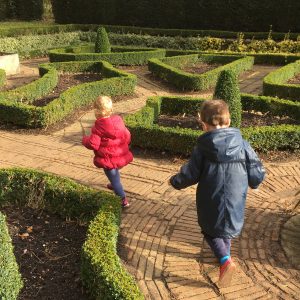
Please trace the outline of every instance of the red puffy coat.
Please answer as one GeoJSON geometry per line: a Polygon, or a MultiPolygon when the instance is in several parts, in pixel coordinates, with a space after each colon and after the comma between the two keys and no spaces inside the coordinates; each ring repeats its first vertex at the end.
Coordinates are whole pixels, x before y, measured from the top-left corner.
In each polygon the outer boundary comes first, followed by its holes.
{"type": "Polygon", "coordinates": [[[133,160],[133,156],[128,147],[131,137],[129,130],[125,127],[124,123],[121,117],[117,115],[113,115],[107,118],[100,118],[96,120],[94,125],[91,130],[91,135],[82,137],[82,144],[87,148],[94,151],[95,156],[94,159],[94,163],[96,167],[111,169],[120,168],[128,164],[133,160]]]}

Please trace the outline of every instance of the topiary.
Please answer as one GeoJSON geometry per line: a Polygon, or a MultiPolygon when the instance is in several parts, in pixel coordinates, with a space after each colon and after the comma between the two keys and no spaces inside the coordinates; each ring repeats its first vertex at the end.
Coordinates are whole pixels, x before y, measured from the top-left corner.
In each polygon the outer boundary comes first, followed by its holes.
{"type": "Polygon", "coordinates": [[[223,99],[229,106],[231,117],[231,126],[238,128],[241,126],[241,118],[242,108],[240,92],[237,79],[237,75],[233,71],[229,70],[223,70],[219,75],[215,90],[214,97],[218,99],[223,99]]]}
{"type": "Polygon", "coordinates": [[[104,27],[100,27],[97,29],[97,33],[95,45],[95,52],[98,53],[110,53],[111,51],[111,47],[107,33],[104,27]]]}

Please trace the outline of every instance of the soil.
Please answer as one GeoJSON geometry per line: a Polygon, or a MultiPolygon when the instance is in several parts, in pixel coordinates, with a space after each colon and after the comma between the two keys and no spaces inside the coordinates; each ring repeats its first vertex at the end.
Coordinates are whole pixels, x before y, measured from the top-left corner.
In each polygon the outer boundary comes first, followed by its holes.
{"type": "MultiPolygon", "coordinates": [[[[272,116],[267,113],[263,114],[258,112],[242,112],[242,127],[259,126],[269,126],[285,124],[291,124],[300,125],[300,120],[295,120],[289,117],[285,116],[280,117],[278,116],[272,116]]],[[[199,124],[196,116],[186,115],[185,116],[181,115],[174,116],[164,115],[160,115],[158,122],[159,125],[167,127],[173,127],[190,128],[195,130],[199,130],[199,124]]]]}
{"type": "Polygon", "coordinates": [[[6,206],[0,210],[7,216],[7,223],[14,247],[14,251],[24,283],[24,287],[21,292],[18,298],[20,300],[42,299],[47,300],[70,300],[82,300],[89,299],[82,285],[80,278],[80,258],[81,248],[84,242],[86,235],[86,226],[81,225],[74,221],[66,221],[55,215],[42,211],[35,210],[27,207],[18,208],[14,206],[6,206]]]}
{"type": "Polygon", "coordinates": [[[94,73],[79,73],[77,74],[62,74],[59,76],[59,80],[57,85],[50,94],[47,95],[39,99],[36,99],[33,103],[33,105],[38,106],[44,106],[51,102],[53,100],[59,97],[60,94],[69,88],[73,86],[85,83],[102,80],[103,78],[100,74],[94,73]]]}
{"type": "Polygon", "coordinates": [[[288,80],[287,83],[290,84],[300,84],[300,73],[298,74],[294,77],[288,80]]]}
{"type": "Polygon", "coordinates": [[[182,68],[183,71],[194,74],[201,74],[216,68],[222,65],[220,64],[209,64],[201,62],[197,62],[191,66],[186,66],[182,68]]]}

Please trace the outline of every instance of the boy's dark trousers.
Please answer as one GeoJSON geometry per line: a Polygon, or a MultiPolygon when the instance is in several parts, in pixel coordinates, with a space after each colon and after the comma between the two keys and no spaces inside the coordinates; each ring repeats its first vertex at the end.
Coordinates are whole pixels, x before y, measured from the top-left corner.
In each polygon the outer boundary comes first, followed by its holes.
{"type": "Polygon", "coordinates": [[[231,239],[227,238],[221,238],[213,237],[203,232],[202,232],[204,235],[205,240],[206,240],[213,252],[220,262],[221,263],[222,263],[221,259],[227,256],[230,256],[231,239]]]}

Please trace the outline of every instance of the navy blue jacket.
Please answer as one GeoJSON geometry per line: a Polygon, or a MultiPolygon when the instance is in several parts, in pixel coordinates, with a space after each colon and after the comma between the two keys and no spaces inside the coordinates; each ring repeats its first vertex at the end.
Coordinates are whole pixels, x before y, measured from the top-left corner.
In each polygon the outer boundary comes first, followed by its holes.
{"type": "Polygon", "coordinates": [[[263,181],[265,175],[265,171],[259,159],[254,151],[249,144],[243,139],[239,130],[231,127],[218,129],[205,133],[199,137],[190,159],[186,164],[182,166],[179,173],[173,176],[170,180],[171,185],[177,189],[182,189],[198,183],[196,195],[196,201],[198,218],[198,222],[203,232],[213,237],[231,238],[237,236],[243,227],[246,196],[248,187],[255,188],[263,181]]]}

